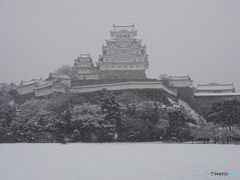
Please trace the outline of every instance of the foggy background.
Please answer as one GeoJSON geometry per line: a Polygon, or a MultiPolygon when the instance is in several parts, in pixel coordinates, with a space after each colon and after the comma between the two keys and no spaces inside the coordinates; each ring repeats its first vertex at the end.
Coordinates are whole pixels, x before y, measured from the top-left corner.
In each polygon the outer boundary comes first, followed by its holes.
{"type": "Polygon", "coordinates": [[[0,0],[0,82],[14,82],[19,85],[21,80],[30,80],[34,78],[47,78],[49,74],[62,65],[69,65],[73,66],[74,60],[81,53],[90,53],[94,62],[97,62],[98,58],[102,51],[102,47],[106,39],[110,39],[110,31],[113,25],[130,25],[134,23],[139,35],[135,38],[142,39],[143,45],[146,43],[150,66],[146,73],[149,78],[158,78],[160,74],[177,75],[189,75],[194,81],[194,85],[213,82],[222,83],[234,83],[236,90],[240,92],[240,75],[239,71],[240,65],[240,0],[135,0],[97,0],[93,1],[89,0],[40,0],[36,1],[28,0],[0,0]]]}

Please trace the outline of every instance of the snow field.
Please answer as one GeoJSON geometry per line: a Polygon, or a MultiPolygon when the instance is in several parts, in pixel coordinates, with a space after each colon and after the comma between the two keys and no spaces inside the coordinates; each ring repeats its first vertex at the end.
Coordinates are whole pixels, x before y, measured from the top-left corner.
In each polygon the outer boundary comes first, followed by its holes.
{"type": "MultiPolygon", "coordinates": [[[[215,145],[211,144],[207,145],[199,144],[172,144],[150,143],[108,143],[104,144],[94,143],[52,144],[25,144],[4,144],[0,145],[0,179],[3,180],[54,180],[52,179],[61,180],[69,179],[74,180],[112,180],[145,179],[143,180],[176,179],[184,180],[191,179],[224,179],[230,177],[211,177],[211,172],[238,172],[240,175],[240,146],[236,145],[215,145]]],[[[230,178],[238,179],[240,176],[230,178]]]]}

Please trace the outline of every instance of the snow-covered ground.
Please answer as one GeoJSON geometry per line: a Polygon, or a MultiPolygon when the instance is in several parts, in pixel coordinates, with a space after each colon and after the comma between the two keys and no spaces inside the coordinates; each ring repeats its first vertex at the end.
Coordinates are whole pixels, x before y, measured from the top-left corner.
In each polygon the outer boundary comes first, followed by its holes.
{"type": "Polygon", "coordinates": [[[203,179],[222,179],[229,178],[238,179],[240,175],[236,177],[211,177],[211,172],[237,172],[240,174],[240,145],[215,145],[211,144],[207,145],[201,144],[172,144],[150,143],[117,143],[97,144],[78,143],[74,144],[4,144],[0,145],[0,180],[49,180],[86,180],[91,179],[96,180],[131,180],[135,179],[154,180],[180,179],[184,180],[203,179]]]}

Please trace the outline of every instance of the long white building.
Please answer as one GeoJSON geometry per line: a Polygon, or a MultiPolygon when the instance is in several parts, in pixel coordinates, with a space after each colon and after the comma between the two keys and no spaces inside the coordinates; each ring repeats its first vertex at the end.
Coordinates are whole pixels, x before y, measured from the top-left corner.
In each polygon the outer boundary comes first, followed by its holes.
{"type": "Polygon", "coordinates": [[[207,84],[198,84],[197,89],[196,87],[197,93],[235,93],[235,89],[233,83],[231,84],[222,84],[214,83],[211,83],[207,84]]]}

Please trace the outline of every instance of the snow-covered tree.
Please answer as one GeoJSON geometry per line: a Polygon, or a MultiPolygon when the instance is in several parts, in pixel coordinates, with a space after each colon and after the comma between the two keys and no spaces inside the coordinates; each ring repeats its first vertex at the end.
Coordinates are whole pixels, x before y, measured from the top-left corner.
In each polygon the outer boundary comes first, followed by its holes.
{"type": "Polygon", "coordinates": [[[146,106],[143,112],[142,117],[145,124],[147,128],[148,134],[148,140],[151,141],[159,140],[159,130],[158,125],[160,117],[158,104],[155,102],[154,101],[154,105],[146,106]]]}
{"type": "Polygon", "coordinates": [[[4,104],[0,105],[0,143],[3,142],[9,142],[10,140],[9,141],[10,136],[9,135],[11,134],[11,130],[10,126],[12,122],[16,117],[16,108],[14,106],[10,106],[7,104],[4,104]]]}
{"type": "Polygon", "coordinates": [[[234,133],[230,132],[235,128],[240,126],[240,100],[236,98],[232,99],[226,99],[219,102],[214,103],[207,117],[207,119],[209,122],[213,122],[219,126],[222,130],[222,136],[225,136],[227,139],[227,143],[229,143],[229,139],[232,138],[234,133]]]}
{"type": "Polygon", "coordinates": [[[123,93],[117,96],[117,100],[121,106],[122,109],[124,114],[128,116],[134,116],[136,113],[137,107],[138,109],[139,104],[142,100],[142,98],[141,98],[137,95],[130,92],[128,92],[124,91],[123,93]]]}
{"type": "Polygon", "coordinates": [[[170,139],[172,137],[174,137],[178,140],[176,141],[181,141],[187,138],[189,138],[190,134],[189,127],[188,122],[189,124],[189,120],[187,120],[181,110],[182,109],[173,109],[168,112],[169,121],[169,125],[168,129],[167,129],[165,134],[165,138],[170,139]]]}
{"type": "Polygon", "coordinates": [[[105,115],[105,120],[109,122],[110,122],[110,124],[115,126],[115,140],[118,137],[121,130],[121,115],[120,106],[116,99],[116,98],[111,92],[107,90],[103,90],[102,92],[102,96],[99,99],[99,105],[102,111],[102,114],[105,115]]]}
{"type": "Polygon", "coordinates": [[[100,143],[103,139],[104,131],[104,127],[107,125],[104,119],[104,115],[102,115],[101,110],[98,105],[93,105],[86,103],[82,104],[84,105],[77,105],[72,108],[72,122],[74,125],[74,132],[77,136],[79,136],[74,138],[76,142],[76,138],[81,137],[79,140],[88,141],[100,141],[100,143]],[[92,135],[96,135],[96,140],[92,139],[92,135]]]}

